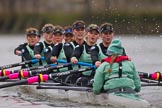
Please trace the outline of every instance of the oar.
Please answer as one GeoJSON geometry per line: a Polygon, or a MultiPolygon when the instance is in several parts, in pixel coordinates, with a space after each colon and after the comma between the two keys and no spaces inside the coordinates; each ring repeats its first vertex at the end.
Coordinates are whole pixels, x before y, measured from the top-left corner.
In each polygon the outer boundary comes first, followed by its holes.
{"type": "Polygon", "coordinates": [[[68,91],[66,90],[80,91],[85,91],[92,92],[92,88],[90,87],[80,87],[66,86],[37,86],[37,89],[59,89],[64,90],[68,91]]]}
{"type": "Polygon", "coordinates": [[[142,78],[149,79],[158,81],[162,81],[162,74],[160,72],[156,72],[149,74],[151,73],[142,72],[138,72],[141,79],[142,78]]]}
{"type": "Polygon", "coordinates": [[[40,74],[37,76],[32,77],[18,81],[10,83],[8,83],[0,85],[0,88],[12,87],[13,86],[20,85],[29,84],[29,85],[34,83],[37,82],[44,82],[48,80],[55,78],[53,77],[58,77],[59,76],[72,74],[77,73],[75,74],[90,70],[94,69],[94,66],[90,66],[92,67],[82,68],[84,69],[72,70],[60,73],[45,74],[44,75],[40,74]]]}
{"type": "Polygon", "coordinates": [[[146,84],[142,84],[141,83],[142,87],[149,86],[162,86],[162,83],[148,83],[146,84]]]}
{"type": "Polygon", "coordinates": [[[21,72],[11,74],[7,76],[0,77],[0,81],[3,81],[9,79],[15,79],[19,78],[19,79],[28,77],[33,76],[40,73],[44,73],[50,70],[63,68],[69,66],[73,64],[71,63],[65,63],[67,64],[59,65],[55,65],[53,66],[40,69],[27,71],[27,70],[22,71],[24,70],[19,71],[21,72]]]}
{"type": "MultiPolygon", "coordinates": [[[[40,66],[36,66],[27,68],[14,70],[10,70],[6,69],[0,70],[0,76],[6,76],[11,74],[20,72],[21,71],[28,71],[32,70],[45,68],[57,65],[55,64],[48,64],[50,65],[40,66]]],[[[92,66],[94,65],[87,63],[83,62],[79,62],[76,64],[84,66],[92,66]]],[[[57,60],[58,63],[67,63],[67,61],[65,60],[57,60]]]]}
{"type": "Polygon", "coordinates": [[[143,78],[139,79],[143,82],[148,83],[159,83],[155,80],[152,80],[143,78]]]}
{"type": "Polygon", "coordinates": [[[20,72],[21,71],[28,71],[38,69],[46,68],[52,66],[56,66],[56,64],[51,64],[47,65],[41,66],[36,66],[27,68],[14,70],[4,69],[0,71],[0,76],[7,76],[11,74],[20,72]]]}
{"type": "MultiPolygon", "coordinates": [[[[53,66],[40,69],[27,71],[28,70],[23,70],[25,71],[21,70],[21,71],[17,73],[11,74],[7,76],[0,77],[0,81],[3,81],[9,79],[15,79],[19,78],[19,79],[28,77],[33,76],[40,73],[44,73],[48,71],[55,70],[53,69],[58,69],[70,66],[71,65],[73,64],[71,63],[65,63],[67,64],[59,65],[55,65],[53,66]]],[[[82,63],[84,62],[79,62],[76,64],[80,65],[84,65],[89,66],[93,64],[82,63]]],[[[96,68],[95,66],[91,66],[91,67],[96,68]]]]}
{"type": "MultiPolygon", "coordinates": [[[[76,64],[83,66],[92,66],[94,65],[89,63],[83,62],[79,62],[76,64]]],[[[58,63],[67,63],[67,61],[65,60],[57,60],[58,63]]],[[[74,65],[75,65],[75,64],[74,63],[74,65]]]]}
{"type": "MultiPolygon", "coordinates": [[[[38,59],[31,59],[33,60],[29,60],[17,63],[5,65],[4,66],[0,66],[0,70],[1,70],[14,67],[19,66],[20,66],[31,63],[35,63],[39,61],[38,59]]],[[[45,57],[41,57],[41,60],[45,59],[43,58],[45,57]]]]}

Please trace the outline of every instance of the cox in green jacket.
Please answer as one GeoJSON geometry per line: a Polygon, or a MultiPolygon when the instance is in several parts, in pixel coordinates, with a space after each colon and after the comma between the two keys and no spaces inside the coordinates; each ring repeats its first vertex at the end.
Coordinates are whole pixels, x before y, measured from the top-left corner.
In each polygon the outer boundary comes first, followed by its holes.
{"type": "Polygon", "coordinates": [[[105,59],[103,63],[100,65],[96,71],[94,78],[93,88],[93,92],[96,94],[97,94],[101,93],[102,87],[105,91],[116,88],[120,88],[127,87],[132,89],[136,91],[140,91],[141,89],[141,85],[139,76],[137,71],[136,70],[134,63],[129,60],[127,56],[121,56],[122,52],[123,51],[119,49],[122,49],[120,40],[117,39],[113,40],[108,49],[109,52],[110,50],[112,55],[105,59]],[[119,62],[121,62],[122,66],[122,77],[119,77],[119,62]],[[114,59],[113,57],[114,53],[116,55],[114,59]],[[110,70],[112,71],[109,71],[110,70]]]}

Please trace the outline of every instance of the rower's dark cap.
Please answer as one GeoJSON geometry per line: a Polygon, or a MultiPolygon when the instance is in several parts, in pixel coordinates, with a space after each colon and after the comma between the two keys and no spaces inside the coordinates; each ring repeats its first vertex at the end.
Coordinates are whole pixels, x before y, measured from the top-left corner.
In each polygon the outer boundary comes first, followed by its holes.
{"type": "Polygon", "coordinates": [[[53,32],[53,34],[59,33],[63,34],[64,32],[63,28],[59,27],[56,27],[53,32]]]}
{"type": "Polygon", "coordinates": [[[51,26],[45,26],[47,27],[43,27],[42,32],[45,33],[52,33],[53,31],[53,27],[51,26]]]}
{"type": "Polygon", "coordinates": [[[76,22],[72,25],[73,29],[81,28],[85,28],[85,23],[82,21],[78,21],[76,22]]]}
{"type": "Polygon", "coordinates": [[[39,32],[35,30],[31,30],[27,32],[26,35],[29,36],[33,35],[38,36],[39,36],[39,32]]]}
{"type": "Polygon", "coordinates": [[[68,28],[64,30],[64,35],[68,34],[72,34],[70,35],[73,36],[72,28],[68,28]]]}
{"type": "Polygon", "coordinates": [[[88,33],[89,32],[93,30],[96,30],[99,34],[100,32],[99,26],[98,26],[95,24],[90,24],[87,28],[88,33]]]}
{"type": "Polygon", "coordinates": [[[104,25],[100,27],[101,34],[103,32],[113,32],[113,27],[110,25],[104,25]]]}

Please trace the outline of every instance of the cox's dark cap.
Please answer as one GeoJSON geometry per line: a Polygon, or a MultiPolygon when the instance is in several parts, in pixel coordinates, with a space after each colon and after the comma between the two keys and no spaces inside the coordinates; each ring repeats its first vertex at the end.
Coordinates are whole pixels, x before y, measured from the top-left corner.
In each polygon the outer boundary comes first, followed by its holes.
{"type": "Polygon", "coordinates": [[[59,27],[57,27],[53,30],[53,34],[59,33],[63,34],[64,32],[63,28],[59,27]]]}
{"type": "Polygon", "coordinates": [[[53,31],[53,27],[51,26],[47,26],[43,28],[42,31],[44,33],[52,33],[53,31]]]}
{"type": "Polygon", "coordinates": [[[101,33],[104,32],[113,32],[113,27],[110,25],[104,25],[103,27],[102,25],[100,29],[101,33]]]}
{"type": "Polygon", "coordinates": [[[34,36],[39,36],[39,32],[35,30],[31,30],[27,32],[27,36],[36,35],[34,36]]]}
{"type": "Polygon", "coordinates": [[[98,26],[95,24],[91,24],[87,27],[87,31],[89,31],[96,30],[99,34],[100,32],[99,26],[98,26]]]}
{"type": "Polygon", "coordinates": [[[82,21],[78,21],[76,22],[72,25],[73,29],[81,28],[85,28],[85,23],[82,21]]]}

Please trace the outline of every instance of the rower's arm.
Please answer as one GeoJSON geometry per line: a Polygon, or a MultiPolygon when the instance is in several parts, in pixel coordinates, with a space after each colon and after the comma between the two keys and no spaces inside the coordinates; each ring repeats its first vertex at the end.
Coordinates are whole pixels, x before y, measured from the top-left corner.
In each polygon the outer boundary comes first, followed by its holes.
{"type": "Polygon", "coordinates": [[[54,45],[53,50],[52,48],[51,56],[54,56],[58,57],[61,51],[62,47],[62,43],[57,43],[59,44],[54,45]]]}
{"type": "Polygon", "coordinates": [[[92,64],[95,65],[95,62],[98,61],[99,61],[99,56],[98,58],[99,50],[97,46],[93,46],[91,49],[91,54],[92,64]]]}
{"type": "Polygon", "coordinates": [[[59,55],[62,48],[62,43],[58,43],[60,44],[55,44],[57,45],[53,46],[53,48],[50,54],[46,57],[46,61],[48,64],[55,63],[57,59],[57,58],[59,55]]]}
{"type": "Polygon", "coordinates": [[[77,45],[72,54],[72,57],[76,57],[78,60],[80,57],[83,52],[83,45],[77,45]]]}
{"type": "Polygon", "coordinates": [[[43,44],[40,42],[36,43],[36,45],[34,47],[34,55],[38,54],[42,54],[41,53],[43,49],[43,44]]]}
{"type": "Polygon", "coordinates": [[[14,49],[14,54],[17,55],[21,55],[23,49],[26,47],[27,43],[23,43],[21,44],[17,47],[14,49]],[[21,52],[18,54],[17,51],[21,52]]]}
{"type": "Polygon", "coordinates": [[[67,62],[70,62],[70,59],[74,50],[73,46],[70,44],[65,44],[64,47],[65,55],[67,59],[67,62]]]}

